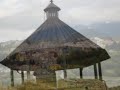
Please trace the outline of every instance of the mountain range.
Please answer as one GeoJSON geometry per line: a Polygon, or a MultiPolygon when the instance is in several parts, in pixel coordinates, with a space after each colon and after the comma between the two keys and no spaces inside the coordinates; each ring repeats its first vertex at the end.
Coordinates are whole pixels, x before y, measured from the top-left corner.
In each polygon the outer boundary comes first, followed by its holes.
{"type": "Polygon", "coordinates": [[[97,37],[95,36],[100,37],[110,37],[115,40],[119,40],[120,42],[120,22],[102,22],[100,23],[101,22],[93,24],[87,25],[78,25],[74,27],[77,31],[88,37],[97,37]]]}

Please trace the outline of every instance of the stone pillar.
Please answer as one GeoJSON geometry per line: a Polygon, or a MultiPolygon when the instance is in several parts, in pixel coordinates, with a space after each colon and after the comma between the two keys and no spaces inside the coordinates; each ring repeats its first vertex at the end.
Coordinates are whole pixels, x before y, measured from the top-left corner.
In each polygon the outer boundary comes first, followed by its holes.
{"type": "Polygon", "coordinates": [[[103,80],[102,73],[101,62],[98,63],[99,77],[99,80],[103,80]]]}
{"type": "Polygon", "coordinates": [[[80,78],[83,79],[83,68],[78,69],[80,70],[80,78]]]}
{"type": "Polygon", "coordinates": [[[11,81],[11,86],[14,87],[14,71],[12,70],[10,71],[11,81]]]}
{"type": "Polygon", "coordinates": [[[24,71],[21,71],[21,74],[22,84],[24,84],[24,71]]]}
{"type": "Polygon", "coordinates": [[[98,65],[94,64],[94,71],[95,79],[99,79],[98,78],[97,66],[98,65]]]}

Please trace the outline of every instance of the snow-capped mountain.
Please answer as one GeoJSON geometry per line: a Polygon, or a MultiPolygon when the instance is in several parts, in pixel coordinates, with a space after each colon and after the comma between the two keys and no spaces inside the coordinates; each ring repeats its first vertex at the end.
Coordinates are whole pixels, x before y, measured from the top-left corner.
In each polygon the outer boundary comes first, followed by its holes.
{"type": "Polygon", "coordinates": [[[116,41],[115,41],[111,38],[104,38],[95,37],[91,38],[91,40],[103,48],[107,48],[105,47],[110,46],[117,43],[116,41]]]}
{"type": "Polygon", "coordinates": [[[9,40],[11,41],[1,42],[0,44],[0,48],[10,47],[9,46],[16,48],[15,47],[17,46],[22,42],[18,40],[9,40]]]}
{"type": "Polygon", "coordinates": [[[0,44],[0,62],[2,60],[14,50],[22,41],[17,40],[13,41],[15,40],[10,40],[12,41],[2,42],[0,44]]]}

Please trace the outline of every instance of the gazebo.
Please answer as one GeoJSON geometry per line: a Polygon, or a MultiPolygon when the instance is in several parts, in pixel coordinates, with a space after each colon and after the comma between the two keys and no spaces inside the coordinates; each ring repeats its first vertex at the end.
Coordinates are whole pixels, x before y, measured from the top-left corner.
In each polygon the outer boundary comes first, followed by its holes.
{"type": "Polygon", "coordinates": [[[93,65],[94,67],[95,80],[96,79],[98,79],[98,75],[99,75],[99,79],[102,80],[102,75],[101,62],[106,60],[110,58],[110,57],[106,51],[106,50],[102,48],[81,34],[75,30],[59,19],[59,15],[58,11],[60,11],[60,8],[54,4],[52,0],[51,0],[50,4],[44,9],[47,18],[45,22],[31,35],[21,44],[7,57],[1,62],[4,65],[10,68],[11,70],[11,77],[12,85],[14,85],[14,81],[13,72],[14,70],[19,71],[21,71],[22,80],[24,83],[24,71],[27,71],[27,74],[29,78],[30,71],[34,71],[34,75],[40,78],[43,76],[47,76],[54,75],[54,72],[57,70],[64,70],[64,75],[66,79],[67,76],[66,69],[79,68],[80,68],[80,75],[81,79],[83,76],[82,72],[84,68],[93,65]],[[98,66],[98,72],[97,69],[97,64],[98,66]]]}

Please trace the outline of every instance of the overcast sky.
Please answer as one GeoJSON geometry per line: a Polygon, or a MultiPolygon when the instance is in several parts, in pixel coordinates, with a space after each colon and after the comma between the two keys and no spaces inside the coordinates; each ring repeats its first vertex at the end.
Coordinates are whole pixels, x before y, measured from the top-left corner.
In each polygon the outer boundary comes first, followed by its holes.
{"type": "MultiPolygon", "coordinates": [[[[43,9],[48,5],[50,0],[0,0],[0,42],[2,41],[15,40],[20,39],[24,39],[27,37],[37,28],[44,22],[44,14],[43,9]]],[[[60,15],[60,19],[61,19],[68,24],[72,26],[74,26],[80,24],[89,24],[99,22],[113,22],[120,21],[120,0],[54,0],[54,3],[61,8],[60,15]]]]}

